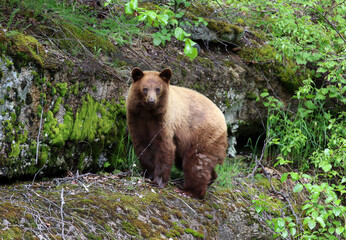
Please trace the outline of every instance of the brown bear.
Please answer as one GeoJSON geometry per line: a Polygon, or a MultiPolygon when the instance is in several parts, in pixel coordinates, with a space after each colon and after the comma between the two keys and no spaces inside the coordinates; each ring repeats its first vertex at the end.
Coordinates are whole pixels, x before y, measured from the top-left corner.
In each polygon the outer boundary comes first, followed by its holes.
{"type": "Polygon", "coordinates": [[[195,197],[202,198],[206,193],[207,186],[217,178],[214,168],[218,163],[222,164],[226,156],[227,142],[227,129],[224,116],[218,107],[209,99],[195,91],[186,88],[170,85],[170,79],[173,72],[169,69],[165,69],[161,72],[151,71],[144,71],[135,67],[132,71],[133,82],[130,87],[126,101],[127,109],[127,120],[129,131],[133,141],[135,151],[146,177],[152,180],[154,184],[163,187],[167,184],[173,164],[184,171],[184,192],[195,197]]]}

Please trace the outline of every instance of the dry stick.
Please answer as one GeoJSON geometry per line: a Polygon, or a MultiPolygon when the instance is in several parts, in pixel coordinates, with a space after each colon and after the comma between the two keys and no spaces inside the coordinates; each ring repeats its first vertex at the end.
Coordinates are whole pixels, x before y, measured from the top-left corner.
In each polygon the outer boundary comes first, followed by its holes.
{"type": "Polygon", "coordinates": [[[197,214],[197,212],[189,205],[181,198],[172,194],[173,193],[168,193],[171,195],[175,197],[176,198],[177,198],[183,202],[196,216],[197,214]]]}
{"type": "MultiPolygon", "coordinates": [[[[43,113],[43,107],[44,101],[42,97],[42,106],[41,111],[40,122],[39,129],[37,137],[37,141],[36,156],[36,164],[35,162],[36,166],[38,164],[38,160],[39,148],[40,141],[39,139],[42,125],[43,113]]],[[[42,77],[41,80],[42,82],[42,77]]]]}
{"type": "Polygon", "coordinates": [[[62,239],[65,239],[64,232],[64,220],[63,213],[64,215],[63,209],[63,205],[65,204],[63,195],[64,189],[65,188],[62,188],[61,193],[61,205],[60,210],[61,218],[62,224],[61,222],[62,226],[62,234],[61,232],[62,236],[62,239]]]}
{"type": "MultiPolygon", "coordinates": [[[[42,125],[43,113],[44,102],[44,98],[42,96],[42,104],[40,120],[39,131],[37,137],[37,141],[36,154],[35,165],[39,164],[38,163],[39,147],[40,141],[39,137],[40,139],[40,134],[42,125]]],[[[33,185],[38,174],[45,166],[45,163],[35,174],[31,185],[33,185]]]]}

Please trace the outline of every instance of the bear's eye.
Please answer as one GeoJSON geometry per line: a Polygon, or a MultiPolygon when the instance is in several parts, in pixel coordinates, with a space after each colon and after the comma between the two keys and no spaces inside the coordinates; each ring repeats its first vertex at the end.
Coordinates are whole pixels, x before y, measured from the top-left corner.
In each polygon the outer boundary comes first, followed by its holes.
{"type": "Polygon", "coordinates": [[[157,94],[160,92],[160,88],[157,88],[155,89],[157,94]]]}
{"type": "Polygon", "coordinates": [[[148,88],[143,88],[144,95],[145,94],[149,93],[148,92],[148,88]]]}

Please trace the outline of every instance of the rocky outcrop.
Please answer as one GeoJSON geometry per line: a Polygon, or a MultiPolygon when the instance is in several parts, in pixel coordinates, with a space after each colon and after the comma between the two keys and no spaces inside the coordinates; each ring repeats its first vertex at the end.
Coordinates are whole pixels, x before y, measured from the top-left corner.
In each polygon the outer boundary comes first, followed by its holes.
{"type": "MultiPolygon", "coordinates": [[[[53,175],[74,169],[81,171],[96,171],[101,169],[106,161],[111,161],[111,155],[115,152],[121,152],[126,155],[125,149],[119,149],[119,142],[122,142],[126,132],[124,98],[127,84],[120,80],[115,73],[101,62],[95,59],[87,57],[81,62],[76,58],[52,51],[42,50],[37,55],[34,46],[38,49],[44,49],[42,45],[34,38],[20,33],[10,33],[0,32],[2,51],[0,61],[1,76],[0,81],[0,109],[1,113],[0,136],[0,178],[8,179],[13,178],[32,177],[39,172],[42,176],[53,175]]],[[[117,157],[121,157],[118,153],[117,157]]]]}

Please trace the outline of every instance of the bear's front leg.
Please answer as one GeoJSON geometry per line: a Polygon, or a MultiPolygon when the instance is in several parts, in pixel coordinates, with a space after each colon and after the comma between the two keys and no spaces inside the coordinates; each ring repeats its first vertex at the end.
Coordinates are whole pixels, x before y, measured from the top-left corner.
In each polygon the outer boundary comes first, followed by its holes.
{"type": "Polygon", "coordinates": [[[155,165],[154,158],[155,154],[148,148],[148,144],[142,145],[143,144],[134,143],[134,145],[135,151],[140,163],[143,173],[143,177],[152,180],[154,179],[155,165]]]}
{"type": "Polygon", "coordinates": [[[164,188],[167,184],[169,180],[172,167],[174,163],[175,151],[175,145],[171,142],[166,140],[165,142],[163,141],[159,141],[154,145],[156,149],[154,149],[155,157],[155,162],[154,179],[153,183],[159,187],[164,188]]]}

